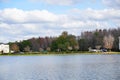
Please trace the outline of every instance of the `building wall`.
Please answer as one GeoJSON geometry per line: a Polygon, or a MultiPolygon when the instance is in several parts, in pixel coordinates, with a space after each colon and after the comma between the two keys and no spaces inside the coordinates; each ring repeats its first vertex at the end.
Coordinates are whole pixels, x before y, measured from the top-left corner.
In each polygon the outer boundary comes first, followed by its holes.
{"type": "Polygon", "coordinates": [[[9,53],[9,45],[4,44],[0,44],[0,52],[7,53],[9,53]]]}
{"type": "Polygon", "coordinates": [[[119,51],[120,49],[120,36],[119,38],[119,51]]]}

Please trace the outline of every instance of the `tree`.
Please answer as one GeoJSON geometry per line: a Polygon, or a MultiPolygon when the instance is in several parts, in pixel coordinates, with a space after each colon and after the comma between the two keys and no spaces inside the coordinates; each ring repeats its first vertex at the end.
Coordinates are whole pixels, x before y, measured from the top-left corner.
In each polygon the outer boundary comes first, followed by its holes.
{"type": "Polygon", "coordinates": [[[19,52],[19,46],[18,45],[14,43],[14,45],[13,43],[10,47],[12,51],[13,50],[15,52],[19,52]]]}
{"type": "Polygon", "coordinates": [[[40,45],[39,46],[39,41],[35,38],[29,39],[30,42],[32,47],[32,51],[39,51],[40,45]]]}
{"type": "Polygon", "coordinates": [[[49,46],[50,47],[50,51],[67,51],[78,50],[78,49],[82,51],[87,51],[89,47],[99,49],[101,45],[101,48],[105,47],[106,48],[111,49],[115,51],[119,51],[119,47],[118,45],[119,41],[118,37],[120,36],[120,26],[119,28],[109,29],[108,30],[106,29],[101,30],[89,31],[82,32],[80,36],[77,37],[77,36],[72,35],[65,31],[63,32],[62,33],[59,37],[43,37],[33,38],[26,40],[25,40],[18,42],[9,43],[10,47],[12,44],[16,44],[19,47],[20,51],[25,51],[25,49],[28,45],[32,51],[47,50],[49,50],[49,46]]]}
{"type": "Polygon", "coordinates": [[[66,32],[64,32],[57,38],[55,38],[57,39],[53,41],[52,46],[52,50],[56,51],[54,50],[65,51],[71,50],[74,49],[72,48],[77,49],[76,45],[78,45],[76,38],[74,35],[70,35],[66,32]]]}
{"type": "Polygon", "coordinates": [[[88,50],[89,49],[87,48],[91,46],[88,46],[88,40],[86,39],[79,39],[78,42],[79,43],[79,47],[80,51],[84,51],[88,50]]]}
{"type": "Polygon", "coordinates": [[[114,38],[111,34],[107,36],[104,36],[103,43],[104,43],[104,47],[110,50],[112,49],[114,41],[114,38]]]}
{"type": "Polygon", "coordinates": [[[98,50],[100,50],[101,46],[102,45],[97,45],[94,47],[98,50]]]}
{"type": "Polygon", "coordinates": [[[74,48],[77,52],[79,50],[79,46],[77,45],[75,45],[74,48]]]}
{"type": "Polygon", "coordinates": [[[46,50],[48,51],[51,51],[51,48],[49,47],[48,46],[46,50]]]}
{"type": "Polygon", "coordinates": [[[25,52],[30,52],[30,47],[28,46],[27,45],[24,49],[25,52]]]}
{"type": "Polygon", "coordinates": [[[18,45],[20,49],[20,51],[30,51],[28,49],[28,47],[31,48],[31,42],[28,40],[24,40],[20,42],[19,41],[18,45]],[[28,50],[26,50],[26,49],[27,49],[28,50]]]}

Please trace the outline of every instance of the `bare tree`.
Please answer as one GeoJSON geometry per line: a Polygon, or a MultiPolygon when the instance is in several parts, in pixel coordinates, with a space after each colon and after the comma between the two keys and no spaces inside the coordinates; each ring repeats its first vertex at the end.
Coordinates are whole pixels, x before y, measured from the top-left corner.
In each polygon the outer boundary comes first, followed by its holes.
{"type": "Polygon", "coordinates": [[[103,43],[104,43],[104,47],[111,50],[113,46],[114,38],[111,34],[107,36],[104,36],[103,43]]]}
{"type": "Polygon", "coordinates": [[[28,46],[27,45],[24,49],[25,52],[30,52],[30,47],[28,46]]]}

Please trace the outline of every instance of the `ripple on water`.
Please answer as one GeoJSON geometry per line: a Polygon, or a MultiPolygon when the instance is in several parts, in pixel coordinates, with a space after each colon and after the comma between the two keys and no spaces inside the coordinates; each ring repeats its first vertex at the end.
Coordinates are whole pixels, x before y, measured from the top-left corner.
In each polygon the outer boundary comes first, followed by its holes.
{"type": "Polygon", "coordinates": [[[71,56],[35,56],[11,57],[0,57],[0,65],[1,63],[0,70],[0,80],[119,80],[120,78],[120,56],[118,55],[81,55],[74,56],[70,55],[71,56]]]}

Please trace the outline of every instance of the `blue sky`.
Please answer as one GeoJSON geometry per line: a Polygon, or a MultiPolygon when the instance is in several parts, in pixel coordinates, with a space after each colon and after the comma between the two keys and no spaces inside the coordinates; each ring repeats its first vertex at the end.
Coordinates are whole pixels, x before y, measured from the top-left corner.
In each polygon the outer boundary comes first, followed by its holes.
{"type": "Polygon", "coordinates": [[[79,35],[81,34],[81,32],[89,30],[101,29],[105,29],[114,28],[120,27],[120,0],[18,0],[0,0],[0,42],[4,42],[4,43],[12,41],[17,41],[25,39],[28,39],[33,37],[37,37],[42,36],[40,37],[49,36],[56,36],[60,35],[62,31],[68,31],[70,34],[79,35]]]}
{"type": "Polygon", "coordinates": [[[84,9],[89,8],[96,9],[100,10],[98,9],[104,9],[105,7],[105,5],[101,3],[103,2],[100,0],[82,0],[78,2],[80,3],[75,3],[67,5],[63,4],[64,5],[60,4],[53,4],[55,3],[51,4],[53,3],[50,4],[44,1],[40,0],[36,1],[24,0],[18,0],[20,1],[14,0],[9,0],[7,1],[2,1],[0,4],[0,6],[1,4],[0,9],[9,8],[16,8],[24,10],[32,10],[36,9],[41,10],[45,9],[49,11],[53,11],[52,12],[60,14],[61,13],[66,12],[66,10],[69,10],[73,8],[84,9]]]}

